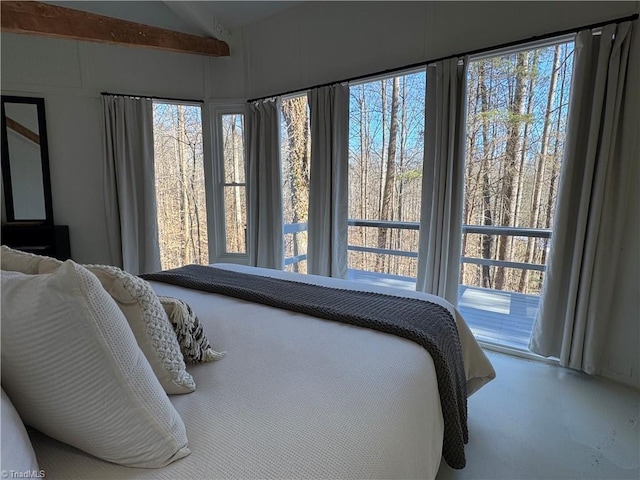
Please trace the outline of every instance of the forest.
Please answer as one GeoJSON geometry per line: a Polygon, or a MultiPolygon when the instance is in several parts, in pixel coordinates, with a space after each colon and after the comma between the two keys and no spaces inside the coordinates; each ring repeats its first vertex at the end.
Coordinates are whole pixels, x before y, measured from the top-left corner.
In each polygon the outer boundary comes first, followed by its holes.
{"type": "Polygon", "coordinates": [[[192,263],[207,264],[209,259],[203,157],[203,145],[201,111],[201,106],[162,103],[154,102],[153,107],[154,137],[154,168],[157,210],[158,233],[162,268],[169,269],[192,263]]]}
{"type": "MultiPolygon", "coordinates": [[[[468,70],[464,213],[460,280],[462,284],[533,294],[540,293],[553,221],[564,141],[572,69],[573,42],[471,61],[468,70]]],[[[424,145],[426,74],[423,70],[350,86],[349,195],[349,268],[416,278],[424,145]]],[[[306,95],[282,100],[281,148],[284,224],[303,224],[307,220],[310,152],[309,117],[306,95]]],[[[285,234],[286,258],[295,259],[307,252],[305,231],[285,234]]],[[[287,266],[288,270],[306,272],[305,260],[287,266]]]]}
{"type": "MultiPolygon", "coordinates": [[[[468,67],[464,212],[460,284],[534,294],[540,293],[552,229],[564,144],[573,60],[573,42],[472,60],[468,67]]],[[[425,68],[392,77],[350,85],[349,154],[349,268],[412,278],[416,275],[424,148],[426,74],[425,68]]],[[[154,109],[154,134],[159,225],[163,268],[208,261],[201,116],[200,106],[155,104],[154,109]]],[[[281,98],[281,164],[286,270],[306,273],[307,233],[311,148],[308,99],[305,94],[281,98]]],[[[227,253],[246,252],[246,227],[244,126],[243,115],[222,115],[223,193],[227,253]]]]}

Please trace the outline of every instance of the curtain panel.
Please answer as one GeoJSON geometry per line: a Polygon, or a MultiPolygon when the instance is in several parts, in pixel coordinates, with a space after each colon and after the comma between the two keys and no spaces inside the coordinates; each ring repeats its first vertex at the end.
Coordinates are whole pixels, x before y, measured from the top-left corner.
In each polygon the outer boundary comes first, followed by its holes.
{"type": "Polygon", "coordinates": [[[318,88],[310,91],[308,95],[310,112],[311,146],[308,239],[308,273],[341,278],[346,278],[347,274],[348,165],[349,87],[345,84],[318,88]]]}
{"type": "Polygon", "coordinates": [[[247,155],[247,228],[249,263],[253,266],[282,270],[284,266],[284,250],[281,179],[278,105],[276,101],[269,100],[252,103],[248,108],[247,123],[248,150],[247,155]]]}
{"type": "Polygon", "coordinates": [[[460,64],[458,57],[427,66],[425,121],[425,142],[422,185],[422,194],[418,254],[418,270],[416,290],[443,297],[456,306],[460,265],[463,206],[466,115],[466,84],[468,57],[460,64]]]}
{"type": "Polygon", "coordinates": [[[600,373],[600,354],[607,334],[617,269],[616,259],[625,225],[626,205],[630,183],[629,165],[638,160],[638,108],[623,109],[624,101],[630,82],[638,82],[638,72],[627,69],[630,58],[640,56],[637,39],[631,45],[632,23],[605,26],[599,36],[590,31],[580,32],[576,38],[574,71],[565,149],[547,272],[542,294],[540,307],[530,342],[530,349],[540,355],[558,357],[562,365],[591,374],[600,373]]]}
{"type": "Polygon", "coordinates": [[[161,269],[158,235],[154,166],[153,121],[152,100],[145,98],[137,98],[106,95],[102,97],[105,129],[104,174],[105,203],[108,241],[112,262],[131,274],[137,274],[157,271],[161,269]]]}

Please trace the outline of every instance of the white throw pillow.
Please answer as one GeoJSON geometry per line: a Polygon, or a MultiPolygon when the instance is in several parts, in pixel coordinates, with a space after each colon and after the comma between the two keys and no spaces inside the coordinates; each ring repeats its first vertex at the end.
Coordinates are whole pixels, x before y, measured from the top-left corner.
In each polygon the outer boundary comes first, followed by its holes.
{"type": "MultiPolygon", "coordinates": [[[[100,265],[84,265],[88,270],[96,275],[104,288],[116,302],[127,319],[139,345],[166,393],[171,394],[182,394],[194,392],[196,386],[192,377],[187,371],[177,338],[167,315],[155,293],[147,282],[116,267],[100,265]]],[[[56,259],[14,250],[2,245],[2,269],[16,271],[29,274],[50,273],[56,270],[63,263],[56,259]]]]}
{"type": "Polygon", "coordinates": [[[2,321],[1,352],[2,384],[25,423],[56,439],[74,446],[104,460],[133,467],[155,468],[164,466],[189,454],[184,424],[169,400],[140,349],[124,316],[113,299],[107,294],[96,277],[86,269],[69,260],[51,274],[27,275],[15,272],[2,271],[2,321]]]}
{"type": "Polygon", "coordinates": [[[1,393],[1,443],[0,447],[1,457],[1,464],[3,472],[39,472],[37,460],[25,427],[18,413],[15,409],[10,399],[2,388],[1,393]]]}

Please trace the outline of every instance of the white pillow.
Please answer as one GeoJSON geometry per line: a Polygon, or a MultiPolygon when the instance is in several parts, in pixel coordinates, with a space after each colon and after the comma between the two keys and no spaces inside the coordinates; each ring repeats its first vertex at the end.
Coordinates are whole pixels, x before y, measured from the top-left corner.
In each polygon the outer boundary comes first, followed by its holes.
{"type": "Polygon", "coordinates": [[[1,352],[2,384],[25,423],[60,441],[67,443],[105,460],[127,466],[151,468],[161,467],[189,454],[184,424],[166,395],[141,351],[125,318],[113,299],[105,291],[96,277],[86,269],[69,260],[51,274],[27,275],[15,272],[2,271],[2,321],[1,352]]]}
{"type": "MultiPolygon", "coordinates": [[[[37,274],[40,263],[45,257],[30,253],[18,251],[3,245],[0,248],[0,261],[1,269],[4,270],[16,271],[28,274],[37,274]]],[[[52,259],[56,262],[60,262],[58,260],[52,259]]]]}
{"type": "MultiPolygon", "coordinates": [[[[116,267],[100,265],[84,265],[88,270],[96,275],[104,288],[116,302],[127,319],[139,345],[166,393],[171,394],[181,394],[194,392],[196,386],[192,377],[187,371],[177,338],[167,315],[151,287],[147,282],[116,267]]],[[[2,269],[16,271],[29,274],[50,273],[56,270],[63,262],[52,258],[18,251],[2,245],[2,269]]]]}
{"type": "Polygon", "coordinates": [[[0,449],[1,455],[1,463],[3,471],[14,472],[39,472],[37,460],[25,427],[22,421],[3,388],[1,391],[1,441],[0,449]]]}

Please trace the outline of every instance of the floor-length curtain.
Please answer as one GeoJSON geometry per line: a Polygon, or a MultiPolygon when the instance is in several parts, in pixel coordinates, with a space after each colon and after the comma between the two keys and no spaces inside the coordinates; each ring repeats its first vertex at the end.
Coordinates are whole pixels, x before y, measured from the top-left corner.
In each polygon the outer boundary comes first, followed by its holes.
{"type": "Polygon", "coordinates": [[[252,103],[249,107],[247,126],[248,149],[247,170],[247,194],[248,222],[247,226],[249,265],[282,270],[284,265],[283,226],[281,179],[279,153],[279,126],[278,105],[276,101],[269,100],[252,103]]]}
{"type": "Polygon", "coordinates": [[[622,109],[631,76],[638,82],[638,74],[627,70],[630,56],[640,55],[635,41],[634,51],[630,53],[632,27],[630,21],[622,24],[605,26],[599,36],[590,31],[580,32],[576,38],[573,81],[569,110],[566,142],[547,272],[538,316],[535,322],[530,344],[531,350],[541,355],[558,357],[562,365],[594,374],[600,373],[599,357],[610,316],[610,310],[616,273],[616,253],[620,245],[626,211],[625,200],[629,186],[628,166],[637,160],[638,108],[622,109]]]}
{"type": "Polygon", "coordinates": [[[338,85],[312,89],[308,94],[310,111],[311,149],[308,231],[308,273],[341,278],[346,278],[347,272],[348,168],[348,152],[349,90],[348,85],[338,85]]]}
{"type": "Polygon", "coordinates": [[[148,99],[105,95],[103,101],[105,136],[105,157],[104,180],[108,241],[112,262],[133,274],[153,272],[161,269],[158,235],[154,166],[153,121],[152,101],[148,99]]]}
{"type": "Polygon", "coordinates": [[[418,271],[416,289],[443,297],[456,306],[460,264],[462,215],[464,180],[464,161],[466,114],[466,81],[468,58],[461,63],[458,58],[452,58],[427,67],[425,126],[425,147],[423,169],[421,210],[418,255],[418,271]]]}

